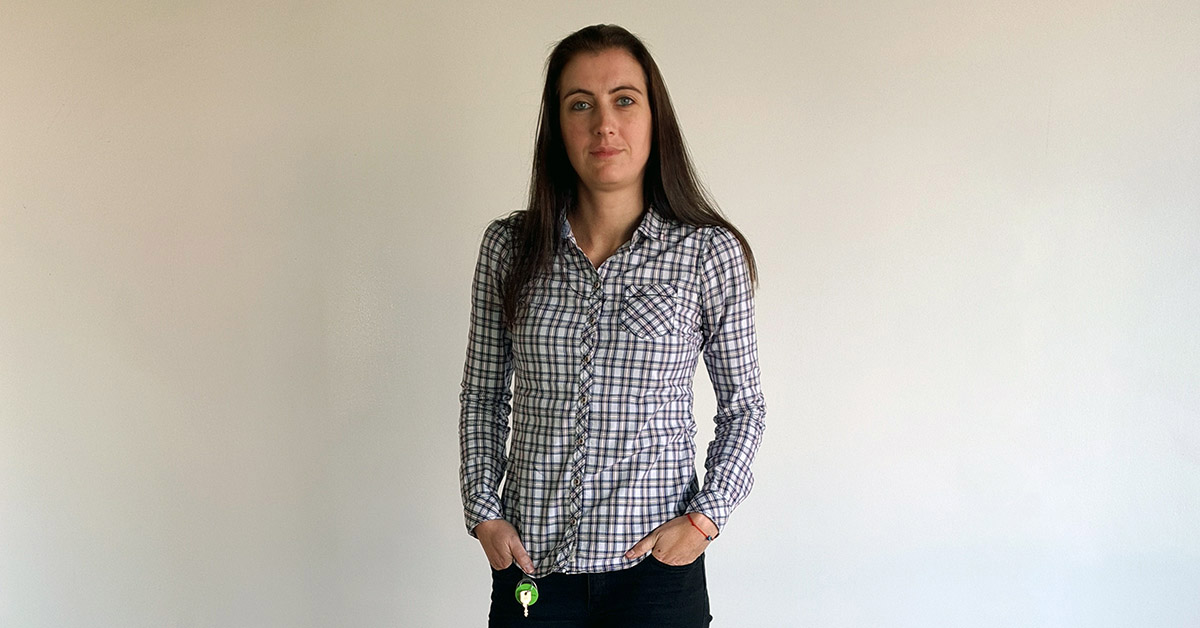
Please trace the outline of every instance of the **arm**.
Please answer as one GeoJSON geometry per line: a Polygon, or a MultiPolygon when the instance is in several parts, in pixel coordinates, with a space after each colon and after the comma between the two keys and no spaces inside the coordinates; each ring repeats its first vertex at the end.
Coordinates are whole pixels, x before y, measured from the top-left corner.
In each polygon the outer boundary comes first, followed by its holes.
{"type": "Polygon", "coordinates": [[[716,393],[717,406],[715,437],[708,447],[704,486],[687,505],[686,512],[693,513],[690,521],[687,515],[670,520],[645,537],[626,553],[627,558],[634,559],[652,550],[659,561],[674,565],[689,564],[710,544],[706,537],[715,537],[724,526],[730,513],[748,494],[753,483],[750,466],[759,446],[764,428],[765,406],[760,386],[752,295],[748,269],[739,241],[727,230],[714,228],[699,265],[702,282],[702,325],[704,360],[716,393]]]}
{"type": "Polygon", "coordinates": [[[702,312],[703,356],[715,393],[717,405],[714,440],[708,446],[703,489],[688,504],[687,511],[706,515],[719,529],[723,529],[730,513],[749,493],[753,484],[751,464],[759,447],[765,427],[765,403],[761,389],[754,316],[754,305],[748,268],[739,241],[729,230],[714,228],[702,263],[703,307],[702,312]]]}
{"type": "Polygon", "coordinates": [[[507,467],[505,445],[509,431],[512,368],[511,339],[502,322],[500,289],[503,269],[507,262],[509,237],[507,224],[497,219],[489,225],[483,237],[472,284],[471,315],[460,402],[461,407],[459,427],[461,460],[460,480],[467,531],[477,538],[476,527],[483,521],[501,519],[503,515],[498,489],[507,467]]]}

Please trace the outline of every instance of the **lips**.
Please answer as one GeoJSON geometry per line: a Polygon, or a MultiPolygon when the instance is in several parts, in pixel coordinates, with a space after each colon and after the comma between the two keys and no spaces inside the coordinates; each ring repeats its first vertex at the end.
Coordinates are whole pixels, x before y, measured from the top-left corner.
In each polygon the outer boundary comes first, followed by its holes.
{"type": "Polygon", "coordinates": [[[615,148],[607,147],[601,147],[601,148],[590,151],[591,155],[601,158],[610,157],[620,152],[620,150],[615,148]]]}

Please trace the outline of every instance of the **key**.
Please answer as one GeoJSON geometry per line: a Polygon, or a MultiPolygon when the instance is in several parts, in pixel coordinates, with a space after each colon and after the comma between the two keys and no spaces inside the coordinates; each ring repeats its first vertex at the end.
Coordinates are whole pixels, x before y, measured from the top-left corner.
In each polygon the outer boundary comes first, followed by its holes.
{"type": "Polygon", "coordinates": [[[516,597],[518,602],[522,605],[525,617],[529,617],[529,606],[532,606],[538,600],[538,591],[536,583],[531,579],[527,577],[523,577],[518,583],[516,590],[516,597]]]}
{"type": "Polygon", "coordinates": [[[530,590],[523,590],[519,592],[520,603],[522,604],[525,618],[529,616],[529,605],[532,598],[532,594],[530,590]]]}

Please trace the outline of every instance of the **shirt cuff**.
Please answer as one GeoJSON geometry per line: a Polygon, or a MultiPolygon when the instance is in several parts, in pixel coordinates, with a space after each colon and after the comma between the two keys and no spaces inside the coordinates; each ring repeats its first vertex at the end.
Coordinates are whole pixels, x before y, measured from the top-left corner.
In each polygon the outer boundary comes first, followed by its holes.
{"type": "Polygon", "coordinates": [[[469,535],[476,538],[475,527],[484,521],[504,518],[503,517],[499,501],[495,494],[475,496],[469,499],[464,510],[465,523],[469,535]]]}
{"type": "Polygon", "coordinates": [[[719,533],[723,530],[728,519],[731,509],[728,501],[716,492],[710,491],[701,491],[690,501],[687,507],[687,512],[699,512],[710,518],[717,527],[719,533]]]}

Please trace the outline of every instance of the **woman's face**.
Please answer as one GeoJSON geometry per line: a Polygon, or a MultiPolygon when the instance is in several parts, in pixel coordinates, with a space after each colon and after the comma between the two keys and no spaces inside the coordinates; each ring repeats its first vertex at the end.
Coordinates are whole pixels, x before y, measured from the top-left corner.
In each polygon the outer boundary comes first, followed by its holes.
{"type": "Polygon", "coordinates": [[[579,53],[565,65],[559,83],[560,124],[566,152],[582,186],[592,192],[618,191],[634,187],[640,192],[645,168],[652,142],[652,117],[644,75],[640,65],[633,56],[623,49],[610,49],[597,54],[579,53]]]}

